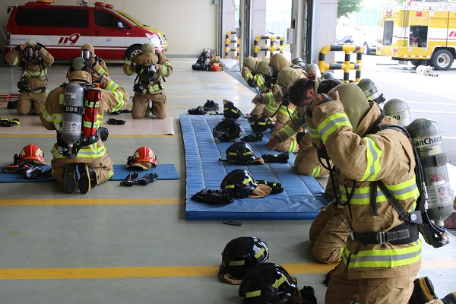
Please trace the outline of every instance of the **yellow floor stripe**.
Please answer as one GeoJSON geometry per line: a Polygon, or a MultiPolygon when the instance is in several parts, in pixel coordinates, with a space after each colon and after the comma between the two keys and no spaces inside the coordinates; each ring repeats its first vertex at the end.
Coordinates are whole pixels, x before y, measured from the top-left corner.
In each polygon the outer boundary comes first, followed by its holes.
{"type": "Polygon", "coordinates": [[[8,199],[4,200],[0,200],[0,206],[8,206],[12,205],[17,206],[45,205],[149,205],[160,204],[164,205],[167,204],[184,204],[186,200],[180,199],[8,199]]]}
{"type": "MultiPolygon", "coordinates": [[[[45,279],[69,279],[130,278],[159,277],[187,277],[216,276],[218,271],[218,265],[216,266],[168,266],[146,267],[133,267],[89,268],[44,268],[22,269],[0,269],[0,280],[45,279]]],[[[296,264],[281,264],[290,274],[294,275],[299,274],[322,273],[324,274],[333,269],[336,264],[304,263],[296,264]]],[[[456,259],[446,259],[442,260],[422,260],[422,269],[449,269],[456,268],[456,259]]]]}

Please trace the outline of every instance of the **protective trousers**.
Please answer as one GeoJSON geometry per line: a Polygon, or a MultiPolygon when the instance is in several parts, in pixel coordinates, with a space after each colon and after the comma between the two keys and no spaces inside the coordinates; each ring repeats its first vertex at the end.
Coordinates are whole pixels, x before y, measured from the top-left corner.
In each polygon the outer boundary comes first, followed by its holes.
{"type": "Polygon", "coordinates": [[[52,174],[54,179],[61,184],[63,183],[66,165],[72,163],[87,163],[90,168],[93,169],[96,175],[96,185],[102,184],[108,180],[113,176],[113,164],[112,160],[106,152],[102,157],[94,159],[92,158],[84,158],[80,157],[70,158],[53,158],[51,162],[52,170],[52,174]]]}
{"type": "Polygon", "coordinates": [[[318,159],[317,149],[313,146],[307,147],[300,145],[299,150],[297,154],[295,160],[294,165],[298,170],[298,174],[305,175],[317,177],[327,175],[329,174],[329,171],[323,167],[320,163],[318,159]]]}
{"type": "Polygon", "coordinates": [[[17,105],[17,115],[26,115],[33,111],[34,114],[41,114],[43,106],[48,94],[46,93],[23,92],[19,94],[17,105]]]}
{"type": "Polygon", "coordinates": [[[338,209],[336,203],[332,202],[326,206],[323,207],[313,222],[309,230],[309,236],[310,240],[313,244],[313,252],[315,256],[320,262],[328,264],[333,263],[338,261],[350,235],[350,231],[349,226],[343,213],[342,214],[342,209],[338,209]]]}
{"type": "MultiPolygon", "coordinates": [[[[297,152],[299,148],[297,143],[296,140],[296,134],[295,134],[284,141],[278,144],[278,146],[273,150],[280,152],[297,152]]],[[[280,130],[274,130],[273,132],[272,130],[271,136],[273,136],[280,132],[280,130]]]]}
{"type": "Polygon", "coordinates": [[[325,296],[325,303],[352,304],[356,299],[361,304],[407,304],[413,291],[414,286],[413,282],[416,277],[417,272],[413,274],[405,276],[389,278],[376,278],[354,279],[348,279],[345,265],[341,263],[336,268],[331,277],[325,296]]]}
{"type": "Polygon", "coordinates": [[[148,92],[144,94],[138,93],[136,91],[132,101],[133,103],[132,111],[131,112],[132,118],[137,119],[143,118],[151,113],[159,119],[163,119],[167,117],[167,98],[163,89],[152,93],[148,92]],[[149,107],[149,99],[152,103],[153,106],[149,107]]]}

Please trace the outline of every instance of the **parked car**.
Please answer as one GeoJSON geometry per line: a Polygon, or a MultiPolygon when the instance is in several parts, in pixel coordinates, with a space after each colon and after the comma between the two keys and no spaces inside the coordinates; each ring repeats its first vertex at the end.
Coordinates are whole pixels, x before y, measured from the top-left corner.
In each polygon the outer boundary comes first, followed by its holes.
{"type": "Polygon", "coordinates": [[[348,44],[352,43],[352,35],[337,35],[336,38],[336,44],[342,45],[343,44],[348,44]]]}
{"type": "Polygon", "coordinates": [[[378,40],[379,35],[378,34],[379,29],[376,27],[369,28],[367,27],[363,27],[365,28],[356,29],[354,34],[352,38],[352,43],[356,45],[364,47],[363,48],[363,53],[366,55],[375,55],[376,53],[376,48],[378,40]]]}
{"type": "Polygon", "coordinates": [[[80,5],[53,5],[48,1],[38,0],[34,2],[28,2],[23,5],[8,7],[8,12],[11,12],[6,28],[8,42],[5,54],[12,48],[29,40],[43,44],[56,59],[71,59],[79,54],[81,45],[88,43],[94,45],[97,55],[104,59],[122,60],[140,52],[141,45],[145,43],[153,43],[158,51],[164,51],[165,44],[157,33],[145,27],[137,26],[134,22],[115,11],[112,5],[101,2],[95,2],[95,6],[88,6],[86,1],[82,1],[80,5]]]}

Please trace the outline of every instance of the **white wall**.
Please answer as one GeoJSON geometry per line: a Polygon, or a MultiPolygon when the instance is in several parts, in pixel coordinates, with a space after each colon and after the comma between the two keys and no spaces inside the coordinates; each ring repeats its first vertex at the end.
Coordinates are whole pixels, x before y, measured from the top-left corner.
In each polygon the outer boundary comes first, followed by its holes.
{"type": "MultiPolygon", "coordinates": [[[[109,0],[104,2],[114,5],[115,9],[122,10],[141,21],[164,32],[168,40],[169,46],[168,55],[198,56],[204,48],[216,49],[216,13],[217,5],[213,4],[211,0],[163,0],[159,1],[155,0],[136,0],[132,1],[122,0],[109,0]]],[[[29,1],[21,0],[3,0],[0,9],[0,25],[4,34],[9,15],[7,12],[7,6],[21,5],[29,1]]],[[[54,0],[54,4],[63,5],[76,5],[77,0],[54,0]]],[[[5,44],[5,40],[1,37],[0,49],[4,50],[5,44]]],[[[89,0],[89,5],[93,5],[95,1],[89,0]]]]}

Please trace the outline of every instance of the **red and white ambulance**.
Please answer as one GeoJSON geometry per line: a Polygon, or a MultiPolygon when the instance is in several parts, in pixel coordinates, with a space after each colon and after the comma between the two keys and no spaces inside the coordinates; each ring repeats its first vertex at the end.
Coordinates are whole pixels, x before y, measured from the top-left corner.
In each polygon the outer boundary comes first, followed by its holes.
{"type": "Polygon", "coordinates": [[[167,43],[162,35],[144,27],[139,26],[115,11],[112,5],[97,1],[93,7],[89,7],[86,1],[79,1],[80,5],[71,6],[65,5],[52,5],[53,0],[38,0],[34,2],[28,2],[24,5],[9,7],[10,16],[6,29],[8,42],[6,53],[12,48],[29,40],[42,43],[56,59],[71,59],[80,55],[80,46],[86,43],[90,43],[94,46],[96,55],[104,59],[119,60],[129,58],[139,52],[142,44],[147,43],[152,43],[158,51],[164,51],[167,47],[167,43]]]}

